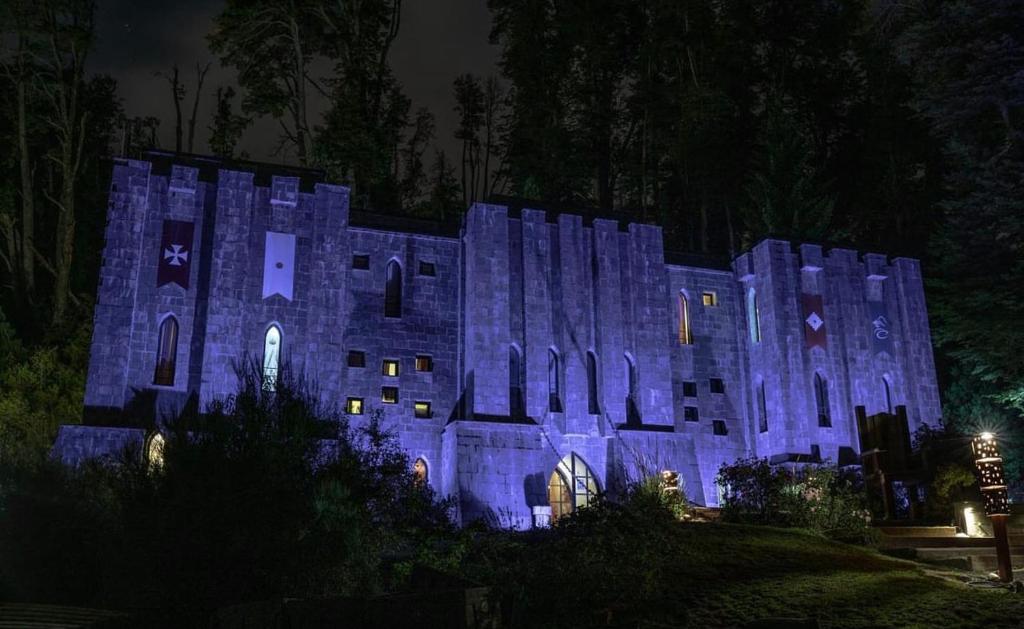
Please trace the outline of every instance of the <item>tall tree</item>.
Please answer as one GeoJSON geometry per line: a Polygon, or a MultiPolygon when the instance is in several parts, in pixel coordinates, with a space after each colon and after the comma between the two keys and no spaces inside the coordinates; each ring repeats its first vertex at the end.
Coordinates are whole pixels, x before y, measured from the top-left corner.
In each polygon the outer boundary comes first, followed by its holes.
{"type": "Polygon", "coordinates": [[[467,207],[477,199],[477,182],[479,166],[480,140],[480,130],[484,120],[485,111],[484,92],[478,79],[472,75],[466,74],[456,78],[454,84],[455,102],[455,111],[459,117],[459,124],[455,132],[455,138],[461,142],[461,178],[463,206],[467,207]]]}
{"type": "Polygon", "coordinates": [[[313,151],[313,135],[309,120],[309,89],[321,89],[311,74],[311,61],[322,45],[322,27],[317,16],[329,3],[312,0],[228,0],[224,10],[215,18],[213,31],[209,37],[211,49],[221,56],[221,62],[238,70],[238,84],[245,90],[242,106],[244,113],[272,117],[278,122],[282,133],[280,149],[287,147],[294,149],[299,165],[308,165],[313,151]]]}
{"type": "Polygon", "coordinates": [[[215,106],[212,123],[209,127],[210,135],[209,144],[211,152],[215,155],[224,158],[234,157],[236,146],[242,134],[251,123],[251,119],[234,112],[233,103],[235,92],[231,86],[217,88],[215,100],[215,106]]]}
{"type": "Polygon", "coordinates": [[[187,150],[190,154],[194,152],[194,146],[195,132],[200,101],[206,76],[212,63],[208,62],[204,65],[200,65],[197,61],[195,68],[196,72],[196,84],[191,113],[188,123],[188,131],[187,150]]]}
{"type": "Polygon", "coordinates": [[[182,104],[186,93],[186,89],[181,81],[178,65],[175,63],[169,73],[157,72],[156,74],[166,80],[170,89],[172,100],[174,104],[175,114],[175,152],[181,152],[183,143],[183,127],[182,104]]]}
{"type": "Polygon", "coordinates": [[[931,283],[931,303],[937,339],[961,366],[961,377],[981,382],[976,390],[988,390],[991,399],[1016,408],[1019,419],[1024,411],[1024,367],[1020,359],[1024,346],[1017,324],[1024,317],[1024,204],[1019,191],[1024,180],[1024,30],[1024,3],[1020,0],[979,0],[974,2],[925,0],[910,5],[890,4],[891,17],[898,25],[899,54],[914,78],[914,107],[944,146],[946,184],[939,207],[942,222],[933,239],[933,264],[939,277],[931,283]]]}
{"type": "Polygon", "coordinates": [[[393,207],[400,203],[400,145],[407,130],[416,126],[410,119],[411,103],[393,76],[388,57],[401,26],[402,0],[365,0],[360,2],[329,3],[319,9],[318,16],[324,31],[324,55],[333,65],[333,74],[328,82],[330,107],[325,116],[325,125],[318,135],[319,147],[318,159],[334,178],[351,184],[355,198],[372,207],[393,207]]]}
{"type": "Polygon", "coordinates": [[[55,208],[57,215],[53,264],[53,323],[60,326],[67,316],[69,300],[74,299],[71,293],[71,277],[75,243],[77,190],[89,124],[89,111],[84,105],[86,85],[84,80],[85,62],[92,43],[94,6],[91,0],[48,0],[40,6],[40,29],[47,47],[47,54],[39,54],[36,78],[46,104],[44,120],[56,133],[56,145],[46,156],[53,169],[55,179],[59,181],[56,195],[45,190],[45,195],[55,208]]]}

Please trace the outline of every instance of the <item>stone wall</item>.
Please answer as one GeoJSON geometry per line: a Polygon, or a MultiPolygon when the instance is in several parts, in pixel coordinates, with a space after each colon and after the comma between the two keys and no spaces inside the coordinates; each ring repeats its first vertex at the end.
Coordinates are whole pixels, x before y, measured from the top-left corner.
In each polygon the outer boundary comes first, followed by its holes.
{"type": "MultiPolygon", "coordinates": [[[[114,167],[85,403],[88,410],[121,415],[117,421],[144,427],[181,407],[190,395],[203,406],[237,391],[239,369],[261,364],[268,326],[282,330],[283,362],[312,383],[322,402],[340,410],[351,397],[363,401],[356,425],[377,414],[411,456],[427,462],[430,483],[443,494],[457,496],[462,522],[485,516],[522,527],[531,524],[531,507],[547,505],[547,483],[558,462],[575,452],[586,464],[603,491],[617,491],[626,483],[664,468],[680,471],[689,497],[700,504],[717,504],[715,476],[720,465],[751,454],[783,461],[816,453],[834,460],[857,449],[854,407],[865,406],[869,414],[906,404],[913,426],[937,423],[940,413],[920,270],[918,262],[767,239],[734,260],[732,270],[667,264],[660,227],[481,203],[468,208],[459,237],[349,224],[348,189],[276,175],[260,186],[253,172],[222,169],[212,177],[178,164],[156,175],[148,162],[120,161],[114,167]],[[190,287],[156,283],[164,219],[194,222],[190,287]],[[291,297],[263,294],[267,232],[295,235],[295,264],[291,297]],[[169,315],[179,320],[176,378],[172,386],[153,386],[160,321],[169,315]],[[808,347],[802,294],[822,297],[826,347],[808,347]],[[387,268],[392,262],[401,268],[401,317],[384,314],[387,268]],[[814,394],[815,373],[827,382],[831,426],[820,426],[814,394]],[[891,343],[879,352],[873,320],[883,311],[891,343]],[[747,295],[756,291],[760,339],[752,338],[747,295]],[[686,298],[691,343],[679,341],[681,295],[686,298]],[[596,409],[589,402],[588,355],[595,358],[596,409]],[[758,389],[764,382],[768,430],[759,429],[758,389]],[[382,387],[397,387],[397,403],[383,402],[382,387]],[[348,353],[362,352],[366,366],[348,366],[348,353]],[[415,417],[416,402],[430,403],[430,417],[415,417]],[[385,359],[398,361],[398,376],[383,373],[385,359]],[[430,357],[431,371],[416,370],[416,356],[430,357]]],[[[85,428],[63,430],[55,450],[74,461],[106,451],[122,438],[85,428]]]]}

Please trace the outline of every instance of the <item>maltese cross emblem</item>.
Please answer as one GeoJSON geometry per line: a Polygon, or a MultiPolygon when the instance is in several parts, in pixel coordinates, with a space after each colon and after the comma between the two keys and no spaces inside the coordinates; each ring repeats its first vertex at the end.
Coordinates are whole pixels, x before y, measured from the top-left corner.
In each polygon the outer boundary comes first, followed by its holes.
{"type": "Polygon", "coordinates": [[[184,246],[179,244],[172,244],[170,249],[165,249],[164,255],[164,259],[169,260],[168,264],[172,266],[180,266],[188,260],[188,251],[184,249],[184,246]]]}

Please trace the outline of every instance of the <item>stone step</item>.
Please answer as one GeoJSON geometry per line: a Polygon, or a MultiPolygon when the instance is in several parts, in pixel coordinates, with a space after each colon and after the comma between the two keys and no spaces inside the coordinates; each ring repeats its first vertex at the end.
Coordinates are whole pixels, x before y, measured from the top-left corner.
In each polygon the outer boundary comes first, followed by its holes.
{"type": "Polygon", "coordinates": [[[956,533],[956,528],[952,526],[888,526],[884,525],[875,527],[884,535],[906,537],[955,537],[956,533]]]}
{"type": "MultiPolygon", "coordinates": [[[[917,560],[978,572],[990,572],[998,569],[996,552],[994,547],[962,547],[960,548],[922,548],[916,549],[917,560]]],[[[1024,572],[1024,546],[1011,547],[1011,562],[1014,572],[1024,572]]]]}
{"type": "MultiPolygon", "coordinates": [[[[878,543],[879,547],[888,549],[901,548],[990,548],[994,547],[994,539],[989,537],[926,537],[892,536],[883,534],[879,536],[878,543]]],[[[1018,535],[1009,535],[1010,545],[1024,548],[1024,536],[1018,535]]]]}

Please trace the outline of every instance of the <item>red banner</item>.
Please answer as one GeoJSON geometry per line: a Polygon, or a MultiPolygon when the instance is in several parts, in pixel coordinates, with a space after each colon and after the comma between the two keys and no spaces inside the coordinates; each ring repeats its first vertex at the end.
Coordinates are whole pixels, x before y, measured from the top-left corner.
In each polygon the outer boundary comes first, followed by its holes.
{"type": "Polygon", "coordinates": [[[827,340],[822,295],[802,294],[802,304],[804,319],[804,329],[808,348],[819,347],[825,349],[827,345],[827,340]]]}
{"type": "Polygon", "coordinates": [[[190,270],[192,258],[193,238],[193,223],[173,220],[164,220],[157,274],[157,285],[162,286],[168,283],[176,283],[184,289],[189,289],[190,270]]]}

